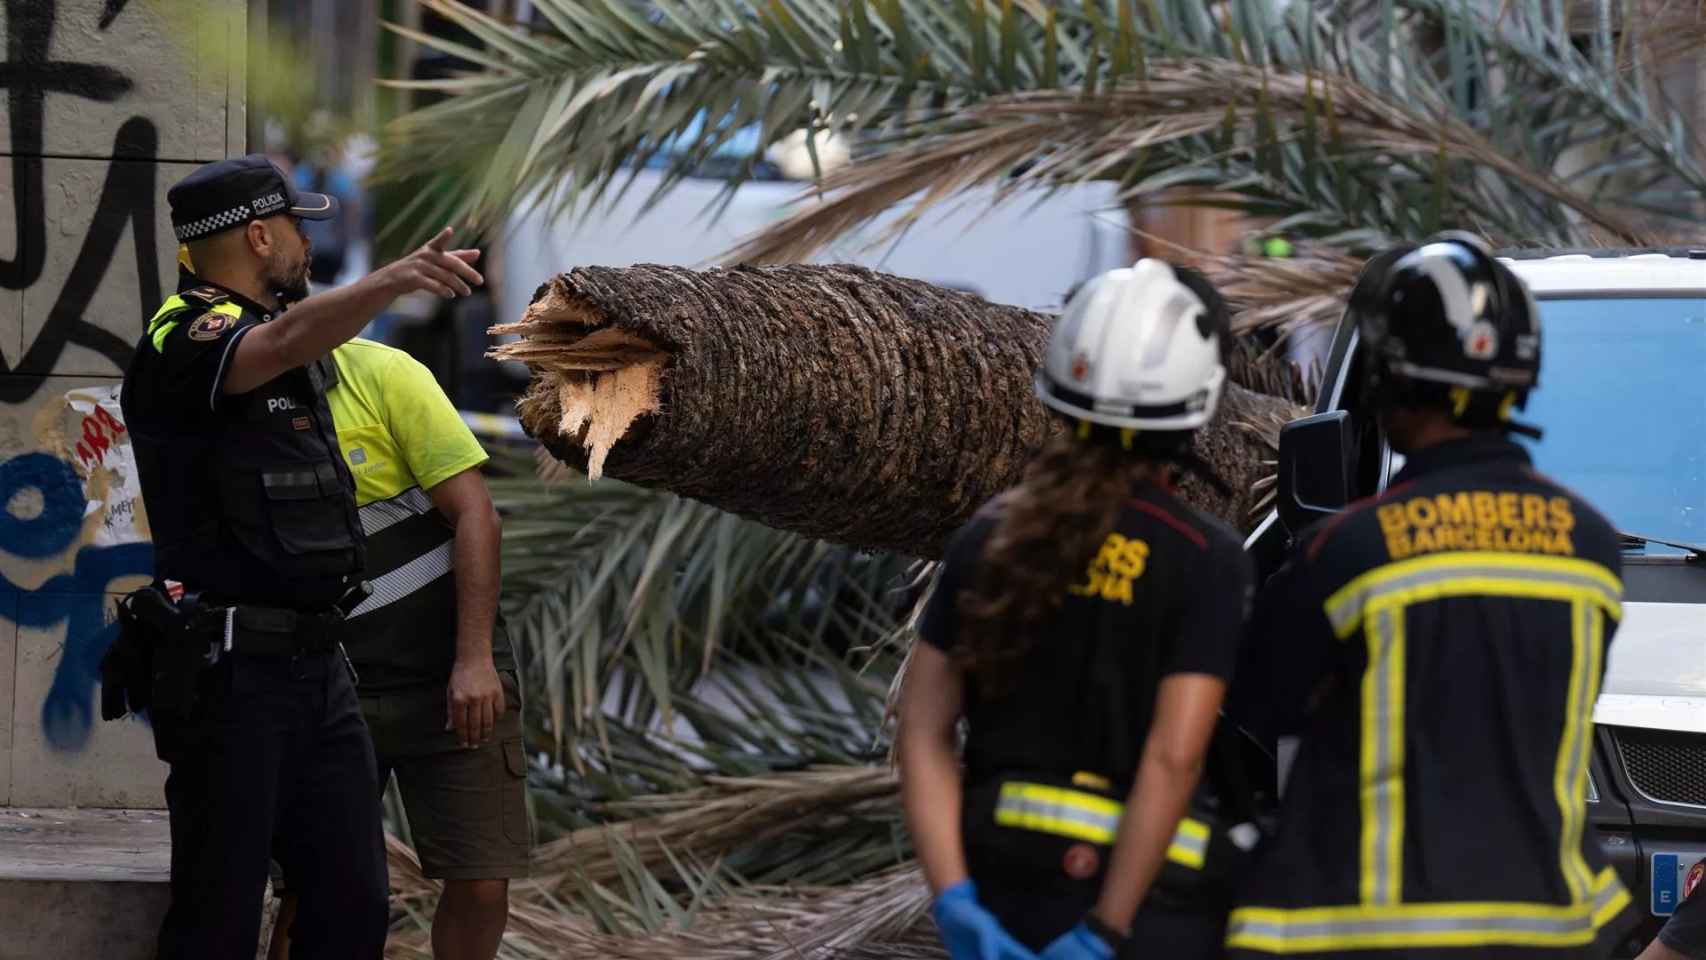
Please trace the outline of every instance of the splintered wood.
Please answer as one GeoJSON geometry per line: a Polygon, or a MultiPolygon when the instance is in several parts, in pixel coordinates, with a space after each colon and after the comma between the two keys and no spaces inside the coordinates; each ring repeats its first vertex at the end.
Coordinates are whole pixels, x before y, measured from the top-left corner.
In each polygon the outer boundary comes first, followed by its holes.
{"type": "Polygon", "coordinates": [[[667,355],[647,340],[603,324],[603,319],[565,297],[555,281],[547,293],[530,307],[519,322],[491,327],[493,335],[517,334],[521,339],[500,345],[489,354],[496,359],[522,361],[535,369],[535,384],[523,406],[555,403],[557,432],[564,438],[572,438],[588,452],[587,477],[599,480],[609,451],[640,417],[659,409],[661,372],[667,355]]]}

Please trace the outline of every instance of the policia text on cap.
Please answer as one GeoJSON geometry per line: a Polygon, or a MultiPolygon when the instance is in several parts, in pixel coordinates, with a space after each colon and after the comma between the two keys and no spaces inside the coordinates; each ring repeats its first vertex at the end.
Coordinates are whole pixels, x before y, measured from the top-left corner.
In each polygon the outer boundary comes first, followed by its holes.
{"type": "Polygon", "coordinates": [[[157,550],[156,582],[121,602],[121,635],[103,666],[103,717],[149,708],[159,755],[171,765],[166,787],[172,834],[172,902],[158,940],[161,960],[203,960],[254,955],[270,855],[303,882],[292,957],[380,958],[387,926],[386,875],[373,753],[348,666],[329,630],[361,595],[365,544],[348,471],[340,454],[326,398],[325,357],[400,295],[420,290],[451,297],[482,283],[475,250],[448,250],[449,228],[412,254],[344,288],[306,298],[310,250],[299,221],[335,216],[335,199],[298,192],[266,158],[253,155],[205,165],[168,191],[174,228],[195,266],[149,323],[135,351],[120,394],[157,550]]]}

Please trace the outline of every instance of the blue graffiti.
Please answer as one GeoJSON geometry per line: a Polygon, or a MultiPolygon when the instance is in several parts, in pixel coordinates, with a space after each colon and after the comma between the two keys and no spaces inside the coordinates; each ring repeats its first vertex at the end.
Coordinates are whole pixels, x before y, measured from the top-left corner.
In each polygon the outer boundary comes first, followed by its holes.
{"type": "MultiPolygon", "coordinates": [[[[42,707],[41,721],[48,743],[57,750],[76,751],[86,744],[93,726],[95,689],[99,681],[100,661],[117,635],[117,624],[105,622],[105,593],[115,579],[152,572],[154,551],[150,543],[130,543],[104,547],[86,546],[77,551],[72,573],[57,575],[33,590],[21,589],[0,573],[0,595],[16,612],[17,626],[47,629],[66,623],[63,654],[42,707]]],[[[47,558],[72,548],[82,525],[85,502],[81,483],[70,465],[48,453],[23,454],[0,464],[0,550],[28,558],[47,558]],[[41,498],[41,509],[34,516],[20,517],[12,510],[13,499],[32,490],[41,498]]]]}
{"type": "Polygon", "coordinates": [[[10,509],[0,511],[0,548],[16,555],[31,558],[42,558],[61,553],[74,542],[81,523],[84,506],[83,492],[77,476],[70,465],[47,453],[32,453],[16,457],[0,465],[0,499],[8,503],[21,493],[33,490],[43,499],[42,507],[36,515],[28,518],[20,517],[10,509]]]}

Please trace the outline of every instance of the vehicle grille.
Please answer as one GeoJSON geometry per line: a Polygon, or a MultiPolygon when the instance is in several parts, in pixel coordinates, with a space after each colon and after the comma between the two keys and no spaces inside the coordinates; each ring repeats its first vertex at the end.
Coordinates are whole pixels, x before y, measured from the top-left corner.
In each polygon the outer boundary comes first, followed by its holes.
{"type": "Polygon", "coordinates": [[[1614,734],[1625,773],[1637,790],[1648,799],[1661,802],[1706,807],[1706,735],[1635,728],[1618,728],[1614,734]]]}

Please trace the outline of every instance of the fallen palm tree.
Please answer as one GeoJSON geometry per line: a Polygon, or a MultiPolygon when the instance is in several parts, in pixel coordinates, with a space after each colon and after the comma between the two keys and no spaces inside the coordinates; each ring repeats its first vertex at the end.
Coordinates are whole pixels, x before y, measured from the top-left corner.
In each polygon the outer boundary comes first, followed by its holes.
{"type": "MultiPolygon", "coordinates": [[[[1017,481],[1030,458],[1060,425],[1033,396],[1031,380],[1053,318],[918,281],[849,266],[792,266],[704,270],[645,265],[626,268],[580,267],[547,281],[521,320],[491,331],[519,338],[495,349],[494,357],[528,363],[535,379],[518,406],[523,424],[555,457],[580,469],[674,492],[785,530],[854,546],[934,558],[949,534],[988,498],[1017,481]]],[[[1233,386],[1216,420],[1198,436],[1198,451],[1235,493],[1224,497],[1194,479],[1185,480],[1186,496],[1237,525],[1248,516],[1277,425],[1301,412],[1295,403],[1233,386]]]]}

